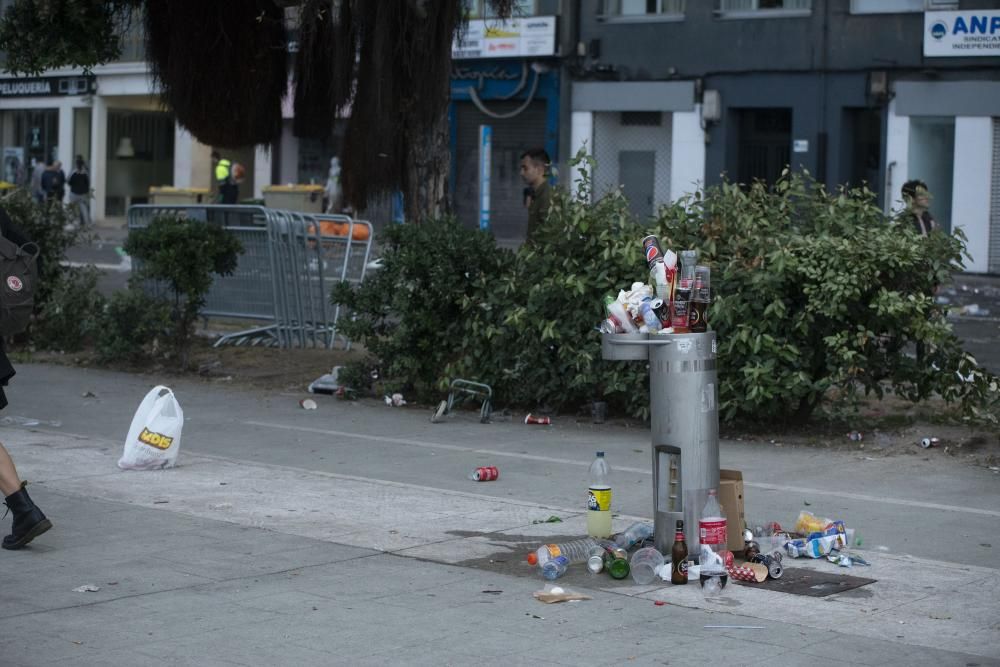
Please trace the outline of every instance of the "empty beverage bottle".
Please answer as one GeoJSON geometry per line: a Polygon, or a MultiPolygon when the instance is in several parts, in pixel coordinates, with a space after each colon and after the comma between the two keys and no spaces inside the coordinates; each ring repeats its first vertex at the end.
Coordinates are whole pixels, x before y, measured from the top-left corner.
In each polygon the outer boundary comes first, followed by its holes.
{"type": "Polygon", "coordinates": [[[612,546],[605,549],[604,562],[604,568],[613,579],[621,580],[629,576],[630,571],[630,567],[626,550],[616,546],[612,546]]]}
{"type": "Polygon", "coordinates": [[[724,572],[725,567],[724,558],[727,547],[727,520],[718,501],[716,489],[709,489],[708,494],[708,499],[701,513],[699,520],[699,539],[702,553],[699,559],[702,576],[709,573],[724,572]]]}
{"type": "Polygon", "coordinates": [[[587,532],[591,537],[604,538],[610,537],[612,533],[611,508],[612,492],[610,484],[610,467],[607,462],[603,451],[598,451],[589,471],[590,480],[588,492],[587,515],[587,532]]]}
{"type": "Polygon", "coordinates": [[[568,559],[564,556],[556,556],[545,563],[541,568],[543,577],[548,580],[554,580],[562,576],[566,571],[570,563],[568,559]]]}
{"type": "Polygon", "coordinates": [[[654,528],[653,524],[644,522],[637,522],[628,527],[625,531],[614,537],[614,544],[623,549],[628,550],[637,544],[649,538],[653,535],[654,528]]]}
{"type": "Polygon", "coordinates": [[[687,562],[688,551],[686,543],[683,524],[683,520],[677,520],[676,524],[675,539],[671,552],[671,583],[677,585],[684,585],[688,583],[687,562]]]}
{"type": "Polygon", "coordinates": [[[551,559],[561,556],[567,558],[570,563],[587,562],[593,548],[602,546],[601,541],[591,538],[586,538],[558,544],[542,545],[535,551],[528,554],[526,559],[530,564],[542,566],[551,559]]]}
{"type": "Polygon", "coordinates": [[[707,310],[710,303],[710,268],[705,266],[696,266],[695,271],[694,285],[692,289],[689,310],[689,328],[692,333],[702,333],[707,331],[707,310]]]}

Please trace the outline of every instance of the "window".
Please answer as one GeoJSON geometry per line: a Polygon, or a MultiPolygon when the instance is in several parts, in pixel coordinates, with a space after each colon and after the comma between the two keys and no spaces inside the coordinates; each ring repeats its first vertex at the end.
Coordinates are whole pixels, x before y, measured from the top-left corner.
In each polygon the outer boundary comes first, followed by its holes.
{"type": "Polygon", "coordinates": [[[851,6],[850,10],[852,14],[906,13],[911,12],[922,12],[926,9],[958,9],[959,2],[950,2],[943,0],[851,0],[851,6]]]}
{"type": "MultiPolygon", "coordinates": [[[[462,0],[465,7],[466,17],[469,19],[474,19],[495,18],[496,14],[492,9],[488,0],[462,0]]],[[[533,16],[537,14],[537,9],[535,0],[515,0],[512,4],[512,8],[511,17],[516,18],[526,16],[533,16]]]]}
{"type": "Polygon", "coordinates": [[[725,17],[732,18],[751,18],[772,15],[782,15],[789,16],[806,15],[810,13],[812,8],[812,0],[719,0],[719,13],[725,17]]]}
{"type": "Polygon", "coordinates": [[[685,0],[607,0],[603,5],[601,13],[605,18],[682,18],[685,11],[685,0]]]}

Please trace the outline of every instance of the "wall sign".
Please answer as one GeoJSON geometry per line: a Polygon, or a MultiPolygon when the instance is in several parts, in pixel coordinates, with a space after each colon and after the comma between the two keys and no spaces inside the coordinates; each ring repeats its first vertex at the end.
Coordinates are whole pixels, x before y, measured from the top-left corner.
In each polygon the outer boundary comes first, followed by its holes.
{"type": "Polygon", "coordinates": [[[957,11],[925,12],[923,48],[924,56],[939,57],[1000,56],[1000,10],[967,10],[957,11]]]}
{"type": "Polygon", "coordinates": [[[97,89],[96,77],[24,77],[0,79],[0,98],[26,97],[94,94],[97,89]]]}
{"type": "Polygon", "coordinates": [[[538,16],[504,20],[498,19],[470,20],[464,33],[455,39],[452,46],[452,59],[551,56],[556,54],[556,16],[538,16]]]}

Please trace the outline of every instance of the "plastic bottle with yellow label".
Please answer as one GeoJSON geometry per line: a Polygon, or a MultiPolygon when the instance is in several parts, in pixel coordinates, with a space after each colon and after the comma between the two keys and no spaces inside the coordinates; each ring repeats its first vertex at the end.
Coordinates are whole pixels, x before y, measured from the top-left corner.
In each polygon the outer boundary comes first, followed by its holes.
{"type": "Polygon", "coordinates": [[[600,538],[609,538],[612,534],[611,508],[612,492],[610,484],[610,467],[607,462],[603,451],[597,451],[595,459],[590,468],[590,483],[588,491],[588,498],[587,529],[590,536],[600,538]]]}

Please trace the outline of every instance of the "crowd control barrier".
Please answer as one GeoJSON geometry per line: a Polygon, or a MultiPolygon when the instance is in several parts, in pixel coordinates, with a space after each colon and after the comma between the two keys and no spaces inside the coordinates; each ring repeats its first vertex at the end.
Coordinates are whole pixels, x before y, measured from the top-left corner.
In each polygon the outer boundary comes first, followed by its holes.
{"type": "MultiPolygon", "coordinates": [[[[339,339],[347,349],[351,342],[337,332],[337,322],[342,313],[341,307],[330,303],[331,290],[340,280],[358,284],[363,280],[372,250],[373,228],[369,222],[340,215],[323,215],[238,205],[136,205],[128,209],[128,230],[145,227],[154,217],[166,215],[199,220],[222,227],[240,239],[244,250],[233,273],[227,276],[215,276],[200,315],[253,321],[255,326],[222,336],[215,344],[256,345],[285,348],[300,347],[333,348],[339,339]]],[[[167,290],[165,285],[146,281],[142,287],[151,295],[164,296],[167,290]]],[[[142,266],[133,257],[133,272],[142,266]]]]}

